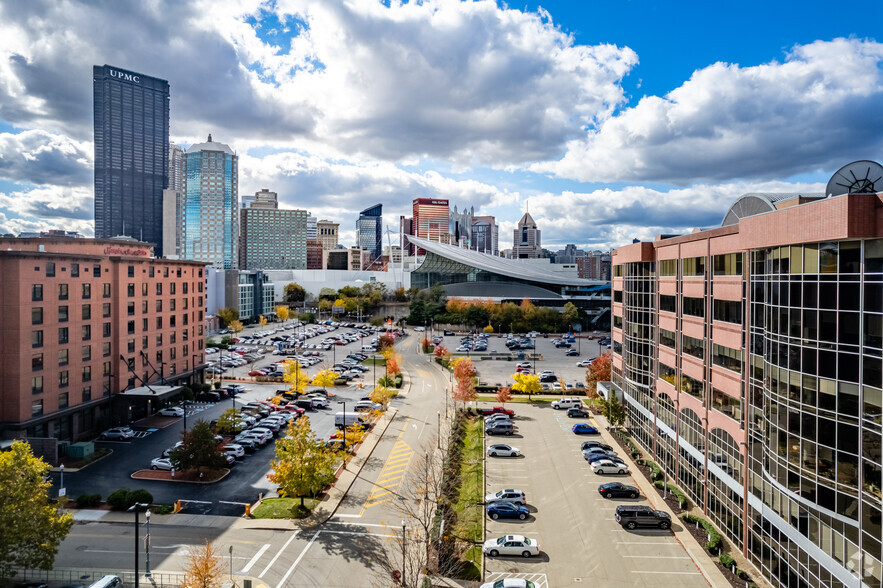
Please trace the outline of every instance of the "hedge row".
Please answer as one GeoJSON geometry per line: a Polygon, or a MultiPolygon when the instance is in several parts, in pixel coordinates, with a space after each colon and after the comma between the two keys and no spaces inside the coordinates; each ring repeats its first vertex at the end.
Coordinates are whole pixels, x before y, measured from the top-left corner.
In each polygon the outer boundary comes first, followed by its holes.
{"type": "Polygon", "coordinates": [[[718,552],[721,550],[722,540],[721,536],[711,523],[701,518],[686,513],[681,517],[686,521],[692,523],[699,523],[706,531],[709,538],[705,546],[709,552],[718,552]]]}
{"type": "Polygon", "coordinates": [[[667,487],[668,491],[673,494],[677,498],[680,508],[686,510],[689,506],[689,502],[685,494],[676,486],[670,483],[666,485],[663,480],[657,480],[653,482],[654,486],[660,489],[663,489],[667,487]]]}

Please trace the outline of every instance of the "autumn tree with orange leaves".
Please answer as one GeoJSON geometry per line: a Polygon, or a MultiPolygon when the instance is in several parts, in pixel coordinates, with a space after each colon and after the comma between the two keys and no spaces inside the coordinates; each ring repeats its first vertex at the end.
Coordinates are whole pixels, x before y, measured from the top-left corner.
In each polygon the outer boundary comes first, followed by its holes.
{"type": "Polygon", "coordinates": [[[457,380],[457,384],[453,392],[453,398],[458,401],[467,402],[475,400],[476,396],[476,392],[474,384],[474,378],[477,374],[477,370],[471,360],[467,358],[462,358],[456,365],[454,369],[454,376],[457,380]]]}
{"type": "Polygon", "coordinates": [[[610,381],[611,377],[611,368],[612,362],[610,352],[605,352],[593,361],[587,369],[586,376],[586,384],[587,382],[586,395],[591,400],[598,398],[597,385],[598,382],[610,381]]]}
{"type": "Polygon", "coordinates": [[[509,387],[500,387],[496,394],[496,401],[504,405],[506,402],[511,401],[512,397],[511,388],[509,387]]]}

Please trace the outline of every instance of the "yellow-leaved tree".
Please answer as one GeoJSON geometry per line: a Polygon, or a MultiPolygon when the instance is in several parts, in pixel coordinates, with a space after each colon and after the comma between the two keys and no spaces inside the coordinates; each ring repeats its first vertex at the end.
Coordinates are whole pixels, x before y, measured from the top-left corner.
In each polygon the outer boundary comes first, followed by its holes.
{"type": "Polygon", "coordinates": [[[397,392],[395,389],[384,386],[376,386],[369,396],[369,399],[373,402],[381,404],[385,407],[387,407],[392,398],[396,396],[397,392]]]}
{"type": "Polygon", "coordinates": [[[228,328],[235,334],[240,333],[243,329],[243,325],[241,321],[237,320],[233,320],[228,324],[228,328]]]}
{"type": "Polygon", "coordinates": [[[304,392],[305,388],[310,382],[309,376],[297,361],[292,361],[285,364],[285,372],[283,378],[285,382],[290,384],[290,392],[298,396],[304,392]]]}
{"type": "Polygon", "coordinates": [[[290,309],[286,306],[280,305],[275,307],[275,312],[277,316],[283,323],[289,319],[290,315],[290,309]]]}
{"type": "Polygon", "coordinates": [[[541,386],[538,375],[521,373],[516,373],[511,376],[516,383],[511,387],[513,390],[528,394],[530,401],[530,395],[537,393],[541,390],[541,386]]]}
{"type": "Polygon", "coordinates": [[[303,497],[314,495],[334,480],[335,469],[340,457],[337,452],[327,449],[324,442],[316,436],[310,425],[308,417],[304,416],[288,426],[285,437],[277,440],[275,447],[275,458],[271,463],[272,473],[268,475],[270,480],[278,485],[280,496],[292,496],[301,498],[301,508],[304,508],[303,497]]]}
{"type": "Polygon", "coordinates": [[[262,315],[260,315],[259,319],[259,323],[260,327],[265,327],[268,321],[266,317],[262,315]]]}
{"type": "Polygon", "coordinates": [[[207,539],[204,545],[191,550],[188,563],[184,570],[185,578],[182,584],[182,588],[219,588],[222,584],[223,569],[221,559],[207,539]]]}
{"type": "Polygon", "coordinates": [[[333,385],[335,380],[339,375],[339,374],[329,369],[323,369],[317,373],[312,382],[312,385],[316,386],[320,386],[325,390],[327,386],[333,385]]]}

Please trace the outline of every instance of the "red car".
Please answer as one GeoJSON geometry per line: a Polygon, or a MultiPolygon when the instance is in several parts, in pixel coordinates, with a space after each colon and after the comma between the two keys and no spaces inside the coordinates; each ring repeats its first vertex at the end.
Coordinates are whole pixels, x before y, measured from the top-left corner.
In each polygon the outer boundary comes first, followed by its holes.
{"type": "Polygon", "coordinates": [[[248,373],[249,376],[264,376],[268,373],[262,370],[254,370],[248,373]]]}
{"type": "Polygon", "coordinates": [[[501,406],[494,406],[496,407],[482,409],[482,415],[487,416],[495,414],[505,414],[509,416],[514,416],[514,411],[501,406]]]}

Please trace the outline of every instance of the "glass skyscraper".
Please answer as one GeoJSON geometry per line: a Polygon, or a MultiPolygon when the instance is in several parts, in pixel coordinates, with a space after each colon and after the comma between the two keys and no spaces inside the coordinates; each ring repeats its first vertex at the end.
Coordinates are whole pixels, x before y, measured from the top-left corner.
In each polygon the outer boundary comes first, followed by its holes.
{"type": "Polygon", "coordinates": [[[169,85],[167,81],[107,65],[93,67],[94,150],[95,156],[94,188],[95,238],[107,238],[124,235],[156,244],[154,252],[158,256],[162,256],[163,226],[163,190],[168,187],[169,157],[169,85]]]}
{"type": "Polygon", "coordinates": [[[213,141],[209,134],[207,142],[192,145],[186,152],[184,162],[184,181],[183,252],[185,259],[203,261],[219,268],[236,269],[238,259],[239,214],[238,195],[238,157],[228,145],[213,141]]]}
{"type": "Polygon", "coordinates": [[[356,227],[357,232],[358,246],[370,253],[373,262],[379,260],[382,254],[382,204],[377,204],[360,212],[356,227]]]}

